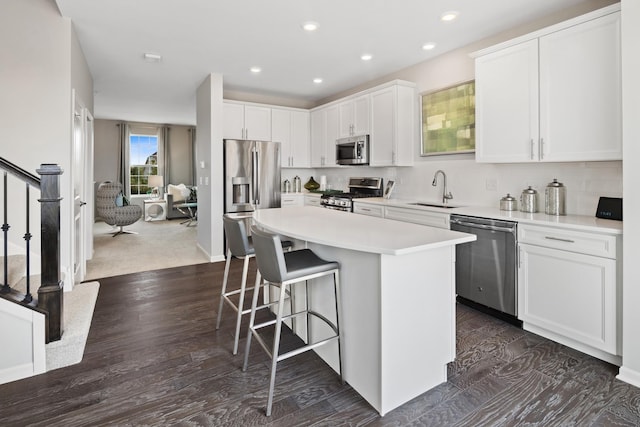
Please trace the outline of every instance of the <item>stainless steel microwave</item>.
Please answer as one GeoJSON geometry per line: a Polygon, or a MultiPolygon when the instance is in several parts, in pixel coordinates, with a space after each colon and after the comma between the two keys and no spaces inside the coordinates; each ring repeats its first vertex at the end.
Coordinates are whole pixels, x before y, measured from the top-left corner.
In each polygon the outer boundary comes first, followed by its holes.
{"type": "Polygon", "coordinates": [[[369,135],[360,135],[358,136],[354,136],[338,139],[336,142],[336,163],[339,165],[369,165],[369,135]]]}

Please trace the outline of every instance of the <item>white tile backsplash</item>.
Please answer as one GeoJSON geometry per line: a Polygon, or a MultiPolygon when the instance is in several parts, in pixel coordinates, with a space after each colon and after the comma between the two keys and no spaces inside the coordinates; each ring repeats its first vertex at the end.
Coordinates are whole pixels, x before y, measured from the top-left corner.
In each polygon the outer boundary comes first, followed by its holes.
{"type": "Polygon", "coordinates": [[[299,175],[304,185],[312,175],[318,183],[321,175],[326,175],[328,184],[334,189],[347,190],[348,178],[354,176],[380,176],[387,180],[394,179],[396,183],[393,198],[437,201],[442,199],[442,180],[439,176],[437,188],[431,185],[435,171],[441,169],[446,173],[448,190],[455,198],[449,202],[457,205],[498,206],[500,198],[509,193],[518,198],[523,189],[530,185],[539,192],[538,206],[540,210],[544,211],[544,194],[546,185],[556,178],[566,186],[567,194],[566,210],[568,214],[593,216],[600,196],[622,197],[622,161],[596,162],[507,164],[492,164],[476,163],[472,155],[459,155],[454,156],[419,158],[413,167],[391,167],[387,168],[359,167],[350,167],[319,169],[282,169],[282,179],[293,179],[294,175],[299,175]],[[490,189],[495,182],[495,190],[490,189]]]}

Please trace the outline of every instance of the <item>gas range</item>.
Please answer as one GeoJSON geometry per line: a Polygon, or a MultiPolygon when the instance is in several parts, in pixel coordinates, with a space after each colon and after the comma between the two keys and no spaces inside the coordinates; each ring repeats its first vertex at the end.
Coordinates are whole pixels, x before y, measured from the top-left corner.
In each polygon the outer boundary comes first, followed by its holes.
{"type": "Polygon", "coordinates": [[[354,211],[352,200],[357,198],[376,197],[381,197],[383,194],[383,179],[372,177],[353,177],[349,179],[349,192],[345,193],[331,194],[325,194],[321,196],[321,205],[326,208],[350,212],[354,211]]]}

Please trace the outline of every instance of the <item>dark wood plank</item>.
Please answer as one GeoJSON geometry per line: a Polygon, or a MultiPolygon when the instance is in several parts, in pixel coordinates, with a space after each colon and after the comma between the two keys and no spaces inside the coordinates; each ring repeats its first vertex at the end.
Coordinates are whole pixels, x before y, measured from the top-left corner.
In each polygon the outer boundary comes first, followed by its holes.
{"type": "MultiPolygon", "coordinates": [[[[240,355],[231,355],[235,322],[232,310],[225,310],[220,330],[214,330],[224,263],[190,266],[103,278],[83,361],[79,364],[0,386],[0,418],[2,425],[83,426],[117,425],[290,426],[408,426],[482,426],[538,425],[623,426],[640,425],[640,390],[615,379],[616,367],[512,326],[465,306],[457,306],[457,359],[448,367],[449,381],[381,417],[348,385],[341,384],[335,372],[313,353],[306,353],[280,363],[278,367],[273,413],[271,417],[264,416],[269,380],[268,356],[256,345],[252,346],[249,369],[241,372],[245,336],[240,337],[240,355]]],[[[241,274],[241,260],[232,260],[231,283],[237,287],[241,274]]],[[[283,347],[299,346],[301,341],[288,331],[283,334],[283,347]]],[[[252,261],[248,282],[253,284],[255,267],[252,261]]],[[[261,320],[270,316],[263,310],[261,320]]]]}

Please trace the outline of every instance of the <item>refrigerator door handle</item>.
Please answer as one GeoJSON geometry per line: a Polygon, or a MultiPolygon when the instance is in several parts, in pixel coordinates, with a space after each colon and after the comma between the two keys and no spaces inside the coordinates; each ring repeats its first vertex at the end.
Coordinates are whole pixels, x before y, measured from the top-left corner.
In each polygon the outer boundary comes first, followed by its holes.
{"type": "Polygon", "coordinates": [[[257,150],[254,149],[252,152],[252,176],[253,194],[253,198],[252,203],[259,206],[259,156],[257,150]]]}

